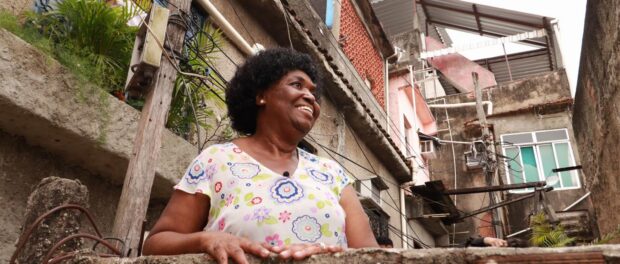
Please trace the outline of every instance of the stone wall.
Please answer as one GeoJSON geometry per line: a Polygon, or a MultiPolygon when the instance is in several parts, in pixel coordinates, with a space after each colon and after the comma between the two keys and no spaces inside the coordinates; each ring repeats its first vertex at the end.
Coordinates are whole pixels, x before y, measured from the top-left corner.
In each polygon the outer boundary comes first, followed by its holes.
{"type": "Polygon", "coordinates": [[[601,234],[605,234],[617,229],[620,222],[620,201],[618,197],[618,191],[620,184],[618,153],[620,142],[620,36],[618,28],[620,21],[620,8],[617,1],[610,0],[588,1],[586,15],[579,77],[575,99],[573,123],[576,137],[580,147],[581,159],[584,173],[588,175],[587,186],[592,193],[592,198],[601,234]]]}
{"type": "MultiPolygon", "coordinates": [[[[249,263],[284,263],[317,264],[380,263],[451,263],[456,264],[501,263],[608,263],[620,264],[620,246],[614,245],[612,246],[597,246],[562,248],[490,248],[446,249],[442,248],[418,250],[403,250],[393,249],[389,250],[375,249],[368,249],[350,250],[340,253],[324,255],[316,255],[301,261],[279,261],[275,256],[266,261],[262,261],[256,258],[248,256],[249,263]]],[[[180,263],[216,263],[203,255],[194,255],[166,256],[156,256],[127,259],[110,258],[104,259],[83,255],[74,259],[69,263],[90,264],[98,263],[103,264],[149,264],[180,263]]]]}

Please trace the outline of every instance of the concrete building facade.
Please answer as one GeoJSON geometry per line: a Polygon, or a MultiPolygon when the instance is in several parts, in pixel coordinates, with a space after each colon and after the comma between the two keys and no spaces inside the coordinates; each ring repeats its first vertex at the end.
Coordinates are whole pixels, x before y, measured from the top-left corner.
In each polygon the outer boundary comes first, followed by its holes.
{"type": "Polygon", "coordinates": [[[618,175],[620,165],[617,161],[618,144],[620,140],[619,104],[620,100],[620,52],[620,40],[618,30],[618,23],[620,23],[620,9],[615,1],[588,1],[586,13],[580,68],[573,115],[573,123],[576,139],[580,150],[583,172],[588,175],[584,184],[592,194],[592,203],[596,214],[596,218],[601,234],[607,234],[616,231],[620,222],[620,217],[617,213],[620,209],[617,194],[620,183],[618,175]]]}
{"type": "Polygon", "coordinates": [[[478,235],[498,237],[527,236],[529,215],[540,210],[542,201],[559,214],[562,222],[569,225],[573,236],[594,238],[597,234],[584,181],[588,176],[578,170],[554,173],[552,169],[580,165],[579,154],[572,128],[572,98],[562,64],[561,51],[557,43],[558,28],[555,19],[470,3],[431,0],[419,1],[398,0],[394,1],[373,1],[373,5],[395,44],[405,51],[405,56],[415,68],[413,82],[419,85],[437,123],[437,139],[444,144],[436,152],[436,158],[429,161],[428,166],[431,181],[442,181],[442,188],[435,185],[421,186],[422,205],[415,216],[429,225],[437,224],[436,232],[438,244],[455,246],[463,243],[469,236],[478,235]],[[497,43],[508,41],[522,41],[533,47],[530,51],[471,61],[457,53],[461,50],[491,46],[490,42],[452,47],[446,28],[498,38],[497,43]],[[521,198],[530,194],[533,189],[448,195],[443,194],[444,190],[522,183],[547,180],[556,190],[545,194],[544,199],[526,199],[494,210],[482,211],[486,206],[521,198]],[[491,177],[482,171],[486,157],[481,156],[485,148],[481,143],[482,132],[476,111],[472,71],[477,73],[490,135],[491,149],[498,154],[491,177]],[[429,190],[437,190],[436,195],[422,195],[429,190]],[[564,221],[568,216],[578,219],[574,222],[564,221]],[[479,212],[464,218],[471,212],[479,212]]]}
{"type": "MultiPolygon", "coordinates": [[[[6,192],[1,195],[3,234],[0,241],[3,245],[0,259],[8,259],[18,235],[21,218],[30,187],[43,178],[49,176],[78,179],[88,187],[91,193],[91,209],[104,233],[109,234],[136,132],[139,112],[110,96],[102,95],[103,100],[88,99],[83,103],[78,95],[84,86],[95,92],[98,88],[80,83],[65,68],[10,33],[2,30],[0,89],[0,157],[1,179],[6,192]]],[[[332,34],[321,19],[306,1],[219,1],[211,1],[242,38],[251,45],[260,44],[265,47],[289,46],[309,54],[318,61],[324,75],[327,94],[322,103],[322,116],[304,142],[322,156],[334,159],[343,165],[350,176],[358,181],[359,189],[370,189],[370,197],[361,196],[362,202],[383,221],[375,230],[386,233],[395,243],[395,247],[434,246],[436,241],[424,226],[414,221],[407,221],[405,199],[401,184],[412,181],[412,167],[397,142],[388,133],[386,112],[379,101],[384,90],[369,90],[364,73],[354,65],[356,58],[349,58],[332,34]],[[379,199],[374,199],[375,188],[379,188],[379,199]]],[[[198,151],[196,147],[169,131],[165,131],[147,219],[147,230],[160,213],[175,184],[198,151]]],[[[236,67],[248,55],[241,46],[225,34],[225,43],[217,56],[215,69],[227,80],[231,77],[236,67]]],[[[367,22],[365,32],[349,33],[374,37],[372,51],[381,58],[370,59],[381,68],[391,47],[381,32],[377,22],[367,22]]],[[[372,9],[367,1],[349,1],[360,9],[354,14],[362,21],[367,21],[372,9]]],[[[378,89],[386,82],[382,71],[373,75],[378,89]]],[[[360,56],[356,61],[369,60],[360,56]]]]}

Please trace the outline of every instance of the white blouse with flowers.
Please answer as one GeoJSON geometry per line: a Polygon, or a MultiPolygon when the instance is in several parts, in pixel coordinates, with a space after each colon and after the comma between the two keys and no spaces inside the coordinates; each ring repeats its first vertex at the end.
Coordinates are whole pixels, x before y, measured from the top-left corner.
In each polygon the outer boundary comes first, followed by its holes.
{"type": "Polygon", "coordinates": [[[332,160],[319,157],[299,149],[299,162],[296,171],[287,178],[263,166],[246,153],[241,151],[233,142],[211,146],[203,151],[192,163],[184,176],[174,188],[189,193],[201,193],[210,197],[210,205],[209,220],[204,230],[221,231],[260,242],[266,242],[276,246],[300,243],[309,243],[322,242],[328,245],[339,245],[346,248],[347,244],[345,233],[345,213],[339,203],[340,195],[344,187],[349,184],[349,179],[344,173],[342,167],[332,160]]]}

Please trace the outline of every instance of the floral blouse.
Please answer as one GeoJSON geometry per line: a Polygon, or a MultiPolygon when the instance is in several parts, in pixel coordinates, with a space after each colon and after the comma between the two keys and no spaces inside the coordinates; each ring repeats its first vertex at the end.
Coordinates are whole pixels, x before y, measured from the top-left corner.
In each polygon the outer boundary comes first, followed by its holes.
{"type": "Polygon", "coordinates": [[[210,205],[209,220],[204,230],[221,231],[260,242],[266,242],[274,246],[279,246],[297,243],[307,243],[322,242],[328,245],[339,245],[346,248],[347,244],[345,233],[345,213],[339,202],[342,189],[349,184],[349,179],[344,173],[342,167],[332,160],[319,157],[299,149],[299,162],[296,171],[287,178],[263,166],[249,155],[241,150],[233,143],[209,146],[192,162],[184,176],[174,188],[189,193],[201,193],[210,197],[210,205]]]}

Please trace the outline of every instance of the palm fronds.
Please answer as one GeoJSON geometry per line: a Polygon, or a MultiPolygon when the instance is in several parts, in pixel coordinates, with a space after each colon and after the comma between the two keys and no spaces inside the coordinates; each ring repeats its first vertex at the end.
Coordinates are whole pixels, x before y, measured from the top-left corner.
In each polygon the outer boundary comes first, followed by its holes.
{"type": "Polygon", "coordinates": [[[564,229],[561,225],[552,225],[547,219],[544,213],[541,212],[532,216],[530,226],[532,230],[532,236],[530,240],[531,244],[535,246],[542,247],[563,247],[572,245],[575,241],[575,238],[569,237],[566,233],[564,229]]]}
{"type": "Polygon", "coordinates": [[[613,231],[604,235],[601,237],[594,240],[591,244],[594,245],[598,245],[607,244],[611,242],[613,240],[620,237],[620,225],[618,225],[618,227],[613,231]]]}

